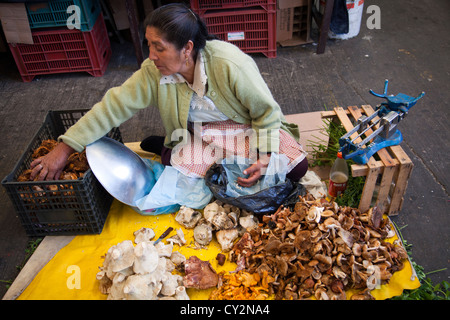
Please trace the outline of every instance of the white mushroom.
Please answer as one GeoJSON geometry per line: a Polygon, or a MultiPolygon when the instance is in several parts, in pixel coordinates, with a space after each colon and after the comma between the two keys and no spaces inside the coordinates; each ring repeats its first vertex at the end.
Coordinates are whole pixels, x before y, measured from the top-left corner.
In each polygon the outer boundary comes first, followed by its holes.
{"type": "Polygon", "coordinates": [[[170,257],[170,260],[176,265],[178,265],[186,261],[186,257],[184,255],[177,251],[173,251],[170,257]]]}
{"type": "Polygon", "coordinates": [[[181,206],[175,218],[176,221],[181,224],[187,228],[194,228],[198,221],[201,219],[202,215],[199,211],[195,211],[194,209],[186,207],[187,206],[181,206]]]}
{"type": "Polygon", "coordinates": [[[322,207],[312,206],[309,210],[307,215],[306,218],[307,221],[312,222],[319,223],[319,222],[321,218],[321,214],[324,210],[324,208],[322,207]]]}
{"type": "Polygon", "coordinates": [[[344,279],[348,276],[347,275],[342,269],[337,266],[334,266],[332,270],[333,270],[333,274],[334,274],[336,278],[340,279],[344,279]]]}
{"type": "Polygon", "coordinates": [[[212,228],[210,223],[206,222],[206,220],[202,220],[205,221],[204,223],[200,222],[199,223],[194,229],[194,237],[195,241],[201,245],[208,245],[211,241],[213,236],[212,232],[212,228]]]}
{"type": "Polygon", "coordinates": [[[134,246],[132,241],[127,240],[110,247],[106,255],[102,266],[96,276],[99,283],[99,290],[104,294],[108,295],[108,300],[174,299],[190,299],[183,287],[184,277],[180,275],[172,274],[175,269],[175,264],[183,263],[186,259],[183,255],[177,252],[172,252],[173,248],[173,244],[166,245],[160,241],[155,247],[152,241],[148,241],[145,235],[149,235],[148,231],[143,228],[135,232],[138,244],[134,246]]]}
{"type": "Polygon", "coordinates": [[[225,210],[225,209],[216,202],[213,202],[209,204],[204,208],[203,217],[217,230],[230,229],[236,227],[238,222],[238,213],[232,211],[228,213],[225,210]]]}
{"type": "Polygon", "coordinates": [[[234,228],[237,224],[237,218],[235,217],[235,213],[230,213],[230,216],[228,215],[223,211],[218,213],[218,214],[214,216],[211,222],[216,229],[218,230],[229,229],[234,228]]]}
{"type": "Polygon", "coordinates": [[[156,269],[152,272],[148,274],[150,282],[155,284],[164,280],[164,275],[167,270],[166,269],[166,260],[168,260],[164,257],[160,257],[158,260],[158,264],[156,269]]]}
{"type": "Polygon", "coordinates": [[[325,288],[320,287],[315,291],[314,295],[317,300],[328,300],[330,299],[327,293],[325,288]]]}
{"type": "Polygon", "coordinates": [[[396,234],[395,230],[393,230],[390,226],[389,224],[388,228],[389,228],[388,234],[387,232],[386,238],[390,238],[395,236],[396,234]]]}
{"type": "Polygon", "coordinates": [[[150,228],[144,228],[144,227],[138,230],[133,233],[135,237],[135,243],[137,244],[144,241],[149,241],[155,237],[155,232],[150,228]]]}
{"type": "Polygon", "coordinates": [[[146,241],[138,243],[134,250],[134,262],[133,271],[138,274],[144,274],[153,272],[157,268],[158,264],[158,256],[159,258],[158,252],[154,245],[151,242],[146,241]]]}
{"type": "Polygon", "coordinates": [[[158,242],[155,246],[156,249],[158,253],[159,257],[170,257],[172,253],[173,249],[173,243],[165,244],[162,242],[158,242]]]}
{"type": "Polygon", "coordinates": [[[213,203],[210,203],[204,208],[203,215],[206,220],[211,223],[212,223],[212,221],[213,217],[219,213],[220,206],[215,202],[211,202],[213,203]]]}
{"type": "Polygon", "coordinates": [[[105,259],[108,269],[107,273],[108,277],[112,278],[114,273],[122,271],[132,266],[134,262],[134,246],[130,240],[126,240],[121,242],[116,245],[111,247],[108,251],[107,256],[105,259]]]}
{"type": "Polygon", "coordinates": [[[132,275],[128,277],[125,283],[123,290],[128,300],[155,300],[162,286],[151,282],[148,274],[144,275],[135,274],[137,275],[132,275]]]}
{"type": "Polygon", "coordinates": [[[190,300],[190,297],[188,295],[184,286],[178,286],[176,289],[175,295],[175,299],[178,300],[190,300]]]}
{"type": "Polygon", "coordinates": [[[239,224],[246,229],[252,229],[257,227],[258,226],[258,222],[254,216],[252,215],[247,215],[249,216],[241,217],[239,219],[239,224]]]}
{"type": "Polygon", "coordinates": [[[237,212],[231,211],[233,212],[228,213],[227,215],[229,219],[230,219],[233,224],[232,228],[233,227],[236,227],[238,225],[239,221],[239,213],[237,212]]]}
{"type": "Polygon", "coordinates": [[[124,300],[126,299],[126,295],[124,294],[123,290],[125,283],[126,277],[125,275],[120,273],[116,273],[112,280],[112,285],[108,296],[108,300],[124,300]]]}
{"type": "Polygon", "coordinates": [[[176,230],[176,232],[177,234],[167,239],[167,242],[169,242],[173,244],[177,244],[180,246],[186,244],[186,240],[184,236],[184,234],[181,228],[180,228],[176,230]]]}
{"type": "Polygon", "coordinates": [[[238,230],[236,229],[228,229],[226,230],[220,230],[216,232],[216,237],[218,241],[221,246],[223,251],[228,251],[232,248],[234,240],[238,237],[238,230]]]}
{"type": "Polygon", "coordinates": [[[169,259],[168,258],[164,258],[165,262],[165,270],[169,272],[171,272],[175,270],[176,269],[176,265],[169,259]]]}
{"type": "Polygon", "coordinates": [[[167,296],[171,296],[175,295],[176,291],[176,289],[178,286],[178,279],[179,275],[174,275],[169,272],[165,272],[162,282],[162,287],[160,293],[161,294],[167,296]]]}
{"type": "Polygon", "coordinates": [[[352,248],[354,243],[353,235],[348,231],[344,229],[341,227],[338,228],[338,233],[339,235],[345,243],[349,248],[352,248]]]}

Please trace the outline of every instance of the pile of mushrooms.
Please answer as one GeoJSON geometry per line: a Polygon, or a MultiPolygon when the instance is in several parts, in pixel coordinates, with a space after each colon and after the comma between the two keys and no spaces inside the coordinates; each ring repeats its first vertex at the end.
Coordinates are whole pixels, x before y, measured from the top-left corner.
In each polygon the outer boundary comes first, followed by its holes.
{"type": "Polygon", "coordinates": [[[258,225],[258,219],[250,212],[228,204],[224,204],[218,200],[208,204],[203,210],[203,215],[201,212],[185,206],[181,207],[175,218],[175,220],[186,228],[193,229],[195,242],[201,246],[207,246],[212,240],[214,234],[224,253],[229,251],[232,247],[235,240],[240,236],[245,233],[247,228],[252,228],[258,225]]]}
{"type": "MultiPolygon", "coordinates": [[[[182,206],[174,219],[187,228],[194,229],[194,240],[201,246],[207,246],[215,235],[224,252],[229,252],[228,260],[238,265],[232,273],[243,271],[260,279],[267,279],[267,295],[279,299],[304,299],[314,297],[321,300],[347,299],[348,290],[355,288],[356,292],[350,299],[374,299],[370,292],[390,280],[394,272],[402,269],[408,256],[400,241],[390,243],[385,240],[395,235],[387,218],[383,218],[382,212],[375,207],[364,213],[355,208],[338,206],[335,202],[329,202],[324,199],[315,199],[311,194],[299,198],[294,207],[281,206],[274,214],[260,217],[261,222],[251,213],[217,201],[208,204],[202,212],[182,206]]],[[[155,245],[151,240],[154,236],[153,229],[143,228],[135,232],[135,245],[128,239],[110,248],[97,276],[101,291],[111,299],[189,299],[185,288],[205,289],[222,285],[222,281],[208,261],[203,261],[194,256],[187,259],[173,248],[174,244],[183,245],[187,242],[180,228],[177,235],[167,239],[167,245],[160,242],[155,245]],[[176,269],[184,275],[172,273],[176,269]]]]}
{"type": "Polygon", "coordinates": [[[393,273],[403,268],[407,254],[401,243],[389,243],[384,240],[395,234],[388,223],[388,219],[384,219],[380,210],[373,208],[363,214],[357,209],[346,207],[340,207],[334,202],[329,203],[324,199],[315,199],[309,194],[304,197],[300,197],[294,208],[281,207],[272,215],[262,217],[263,223],[248,231],[234,245],[229,254],[229,259],[238,265],[237,269],[244,269],[248,272],[262,274],[267,271],[276,280],[270,283],[271,293],[275,295],[275,299],[305,299],[313,296],[317,299],[346,299],[346,289],[359,289],[360,293],[352,295],[350,299],[374,299],[370,292],[379,285],[388,282],[393,273]]]}
{"type": "Polygon", "coordinates": [[[183,265],[186,259],[181,253],[173,250],[173,243],[165,244],[159,241],[155,246],[153,241],[149,241],[156,235],[151,228],[142,228],[135,232],[134,231],[136,247],[131,240],[125,240],[109,248],[102,266],[96,277],[99,282],[99,288],[102,293],[108,295],[108,300],[154,300],[158,299],[163,300],[189,300],[189,296],[186,292],[186,288],[183,284],[183,276],[172,273],[178,265],[183,265]]]}

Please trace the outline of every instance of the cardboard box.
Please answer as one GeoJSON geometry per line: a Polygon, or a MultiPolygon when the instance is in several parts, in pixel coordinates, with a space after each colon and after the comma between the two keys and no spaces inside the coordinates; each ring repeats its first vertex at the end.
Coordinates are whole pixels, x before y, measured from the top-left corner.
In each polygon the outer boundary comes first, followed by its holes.
{"type": "Polygon", "coordinates": [[[24,3],[0,3],[0,18],[7,43],[16,43],[33,44],[32,35],[28,19],[26,9],[24,3]]]}
{"type": "Polygon", "coordinates": [[[311,42],[310,35],[311,13],[311,0],[278,0],[277,5],[277,42],[282,46],[291,46],[303,44],[311,42]]]}
{"type": "Polygon", "coordinates": [[[286,121],[289,123],[293,123],[298,125],[300,133],[300,143],[305,151],[309,154],[307,157],[311,160],[313,150],[311,146],[321,144],[328,145],[329,138],[324,129],[324,121],[322,117],[322,113],[319,111],[315,111],[317,112],[302,113],[285,115],[286,121]]]}

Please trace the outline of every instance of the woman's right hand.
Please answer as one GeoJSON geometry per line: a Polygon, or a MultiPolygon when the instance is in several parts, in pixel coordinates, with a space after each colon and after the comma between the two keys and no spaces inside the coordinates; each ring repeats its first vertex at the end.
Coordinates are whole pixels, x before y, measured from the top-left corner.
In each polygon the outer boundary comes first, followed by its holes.
{"type": "Polygon", "coordinates": [[[263,174],[262,171],[268,166],[270,159],[271,154],[264,154],[266,155],[261,155],[259,159],[256,162],[246,169],[243,172],[244,175],[249,175],[249,177],[248,178],[238,177],[237,179],[237,183],[242,186],[245,187],[250,187],[256,184],[263,174]]]}
{"type": "Polygon", "coordinates": [[[30,176],[30,180],[34,180],[37,176],[37,180],[43,181],[44,180],[58,180],[66,164],[68,158],[75,150],[66,144],[61,141],[55,148],[46,155],[34,160],[30,165],[32,171],[30,176]]]}

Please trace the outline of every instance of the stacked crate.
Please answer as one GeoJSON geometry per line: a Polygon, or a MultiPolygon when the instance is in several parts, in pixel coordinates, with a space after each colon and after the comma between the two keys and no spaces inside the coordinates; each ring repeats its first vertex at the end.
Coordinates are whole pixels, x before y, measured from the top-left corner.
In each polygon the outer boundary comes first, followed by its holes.
{"type": "Polygon", "coordinates": [[[108,34],[101,10],[100,0],[54,0],[37,4],[31,3],[26,3],[27,14],[32,34],[33,44],[10,43],[9,46],[23,81],[30,82],[36,75],[75,72],[87,72],[94,76],[103,76],[111,57],[111,49],[108,34]],[[75,26],[80,29],[73,28],[75,26]]]}
{"type": "MultiPolygon", "coordinates": [[[[365,182],[359,205],[360,212],[365,212],[369,210],[371,206],[375,206],[379,208],[382,213],[393,216],[399,213],[403,204],[403,200],[407,187],[409,178],[413,168],[413,164],[409,157],[399,145],[395,145],[380,150],[370,158],[367,164],[362,165],[358,164],[351,165],[352,177],[365,177],[365,182]]],[[[375,111],[373,107],[369,105],[362,105],[361,107],[355,106],[350,106],[346,109],[338,107],[330,111],[325,111],[321,113],[322,118],[330,118],[342,124],[347,132],[351,131],[359,118],[363,115],[368,116],[372,115],[375,111]]],[[[371,134],[372,130],[368,130],[363,134],[367,136],[371,134]]]]}
{"type": "Polygon", "coordinates": [[[205,22],[209,33],[216,35],[220,39],[234,44],[247,53],[261,53],[270,58],[276,57],[276,0],[190,0],[191,9],[199,15],[205,22]]]}

